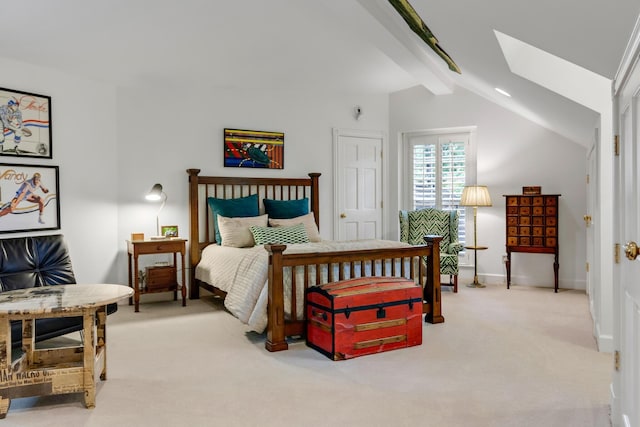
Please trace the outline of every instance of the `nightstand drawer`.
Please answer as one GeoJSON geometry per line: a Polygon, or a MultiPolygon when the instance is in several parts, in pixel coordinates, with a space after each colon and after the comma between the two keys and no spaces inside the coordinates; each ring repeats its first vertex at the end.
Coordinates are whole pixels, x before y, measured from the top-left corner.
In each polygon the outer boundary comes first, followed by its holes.
{"type": "Polygon", "coordinates": [[[172,266],[154,266],[152,267],[146,267],[146,287],[150,289],[166,288],[175,285],[177,281],[176,268],[172,266]]]}
{"type": "Polygon", "coordinates": [[[146,241],[141,244],[136,242],[135,249],[135,253],[140,254],[152,254],[163,253],[182,252],[184,245],[184,241],[180,240],[174,241],[146,241]]]}

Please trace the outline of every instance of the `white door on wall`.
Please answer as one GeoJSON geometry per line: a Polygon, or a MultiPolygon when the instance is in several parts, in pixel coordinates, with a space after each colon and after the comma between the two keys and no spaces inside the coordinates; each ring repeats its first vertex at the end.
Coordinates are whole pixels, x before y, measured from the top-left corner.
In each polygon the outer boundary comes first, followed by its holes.
{"type": "Polygon", "coordinates": [[[591,295],[593,301],[593,277],[597,277],[594,260],[594,227],[592,226],[593,216],[596,211],[595,200],[596,202],[596,196],[595,192],[597,188],[596,181],[597,166],[596,161],[597,156],[596,151],[597,144],[599,146],[598,136],[596,136],[595,144],[589,152],[587,159],[587,177],[586,181],[587,185],[586,191],[587,197],[587,210],[584,216],[584,220],[586,228],[586,262],[587,266],[586,270],[586,286],[587,294],[591,295]]]}
{"type": "Polygon", "coordinates": [[[619,265],[619,286],[614,286],[614,311],[618,317],[614,322],[614,343],[617,354],[617,362],[613,377],[614,404],[612,414],[614,426],[640,426],[640,256],[636,256],[635,245],[640,243],[640,68],[638,64],[625,80],[615,98],[617,112],[620,152],[616,159],[615,201],[618,214],[616,221],[618,242],[622,243],[623,247],[619,265]]]}
{"type": "Polygon", "coordinates": [[[350,240],[382,238],[382,153],[384,138],[382,132],[371,132],[335,129],[334,134],[334,188],[336,215],[334,222],[334,239],[339,240],[350,240]]]}

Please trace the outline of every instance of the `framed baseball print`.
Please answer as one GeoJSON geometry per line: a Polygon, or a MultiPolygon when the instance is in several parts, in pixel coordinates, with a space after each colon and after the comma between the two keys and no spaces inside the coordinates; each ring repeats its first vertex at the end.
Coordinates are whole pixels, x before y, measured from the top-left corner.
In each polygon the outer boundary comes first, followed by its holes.
{"type": "Polygon", "coordinates": [[[25,157],[52,158],[51,119],[51,98],[47,96],[13,90],[0,87],[0,125],[2,129],[0,136],[0,155],[4,156],[25,157]]]}
{"type": "Polygon", "coordinates": [[[0,164],[0,233],[22,232],[60,229],[59,184],[59,171],[58,166],[24,165],[11,164],[0,164]]]}

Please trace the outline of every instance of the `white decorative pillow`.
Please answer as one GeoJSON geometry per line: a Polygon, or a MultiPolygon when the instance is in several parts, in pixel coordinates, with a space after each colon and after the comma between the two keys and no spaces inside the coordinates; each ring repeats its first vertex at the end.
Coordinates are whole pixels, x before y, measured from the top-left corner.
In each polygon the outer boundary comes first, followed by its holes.
{"type": "Polygon", "coordinates": [[[305,228],[310,242],[319,242],[322,240],[320,236],[319,232],[313,213],[308,214],[304,215],[293,218],[285,219],[279,219],[269,218],[269,225],[272,227],[286,227],[298,224],[303,224],[305,228]]]}
{"type": "Polygon", "coordinates": [[[218,227],[221,238],[221,245],[240,248],[245,247],[251,247],[256,245],[253,236],[250,230],[250,226],[259,226],[263,227],[267,226],[268,220],[268,215],[264,215],[252,217],[235,217],[231,218],[217,215],[218,227]]]}
{"type": "Polygon", "coordinates": [[[250,229],[255,241],[256,245],[273,244],[284,244],[307,243],[309,240],[304,225],[300,223],[289,227],[267,227],[251,226],[250,229]]]}

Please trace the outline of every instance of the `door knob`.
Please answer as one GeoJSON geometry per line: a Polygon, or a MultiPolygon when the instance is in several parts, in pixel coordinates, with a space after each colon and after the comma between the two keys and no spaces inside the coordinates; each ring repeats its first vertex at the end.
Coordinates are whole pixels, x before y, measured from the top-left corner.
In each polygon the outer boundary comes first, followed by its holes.
{"type": "Polygon", "coordinates": [[[590,215],[584,215],[583,218],[586,224],[586,226],[590,226],[590,225],[592,218],[590,215]]]}
{"type": "Polygon", "coordinates": [[[632,241],[629,242],[624,245],[624,248],[626,256],[629,260],[635,260],[638,255],[638,247],[636,243],[632,241]]]}
{"type": "Polygon", "coordinates": [[[345,218],[348,216],[344,213],[341,213],[340,216],[340,218],[345,218]]]}

